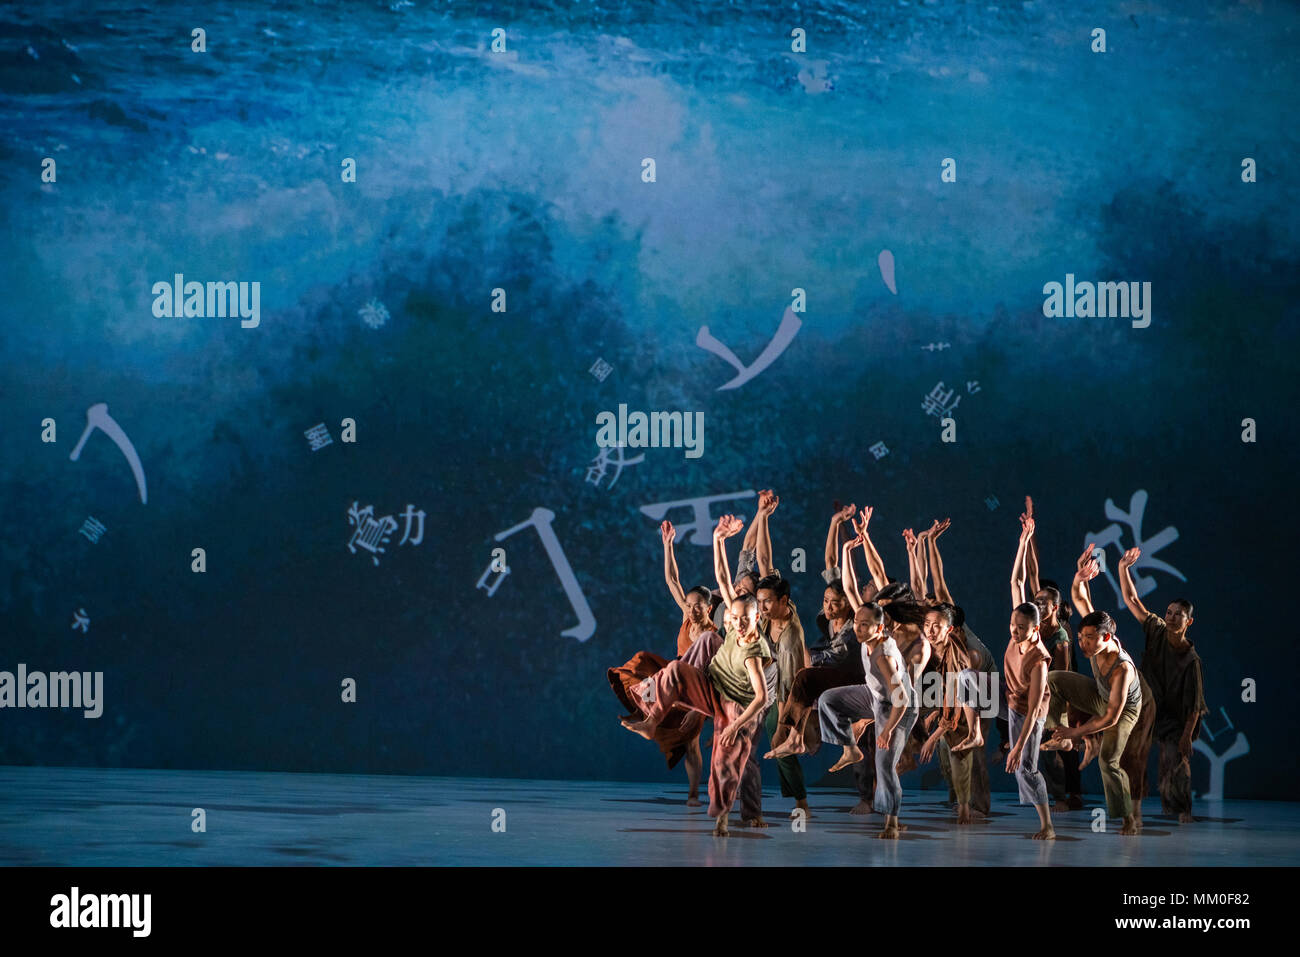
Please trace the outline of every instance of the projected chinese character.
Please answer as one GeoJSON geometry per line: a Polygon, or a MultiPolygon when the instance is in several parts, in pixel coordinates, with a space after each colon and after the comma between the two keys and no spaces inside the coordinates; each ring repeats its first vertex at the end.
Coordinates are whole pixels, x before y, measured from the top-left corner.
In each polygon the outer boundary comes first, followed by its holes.
{"type": "MultiPolygon", "coordinates": [[[[1129,546],[1141,549],[1141,555],[1131,568],[1134,583],[1139,597],[1145,596],[1157,587],[1153,578],[1139,574],[1141,569],[1161,570],[1183,581],[1187,579],[1173,566],[1155,557],[1156,553],[1178,539],[1179,534],[1176,528],[1168,526],[1148,539],[1143,539],[1142,528],[1144,513],[1148,500],[1148,493],[1142,488],[1132,494],[1128,512],[1119,509],[1109,497],[1105,503],[1105,515],[1112,523],[1099,532],[1089,532],[1085,538],[1085,544],[1092,542],[1103,548],[1107,545],[1114,545],[1122,556],[1129,546]],[[1131,546],[1123,544],[1124,530],[1119,523],[1127,526],[1131,540],[1131,546]]],[[[1118,583],[1110,571],[1108,562],[1102,562],[1103,572],[1121,604],[1122,596],[1118,583]]]]}
{"type": "Polygon", "coordinates": [[[597,456],[588,468],[586,480],[589,484],[593,484],[598,486],[607,473],[607,467],[611,465],[617,468],[607,487],[611,489],[625,467],[641,463],[644,459],[644,453],[632,459],[625,459],[622,447],[605,447],[600,449],[597,456]]]}
{"type": "Polygon", "coordinates": [[[388,543],[389,538],[397,527],[397,523],[390,514],[379,519],[374,518],[372,505],[360,510],[356,509],[358,504],[355,500],[348,512],[349,523],[357,526],[347,547],[355,555],[358,547],[371,553],[375,566],[379,564],[378,555],[387,551],[382,546],[388,543]]]}
{"type": "Polygon", "coordinates": [[[313,452],[332,443],[332,439],[324,423],[321,423],[304,432],[304,434],[309,441],[313,452]]]}
{"type": "Polygon", "coordinates": [[[955,390],[950,389],[944,392],[944,384],[941,380],[923,400],[922,409],[929,415],[936,416],[949,414],[956,408],[960,401],[960,396],[954,398],[955,390]]]}

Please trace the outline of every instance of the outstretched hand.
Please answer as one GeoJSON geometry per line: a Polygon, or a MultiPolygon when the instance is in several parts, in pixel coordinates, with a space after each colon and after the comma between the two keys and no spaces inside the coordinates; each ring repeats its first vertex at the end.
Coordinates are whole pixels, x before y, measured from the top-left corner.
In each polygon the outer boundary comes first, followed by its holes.
{"type": "Polygon", "coordinates": [[[852,503],[836,511],[834,517],[835,524],[840,524],[851,519],[856,510],[856,506],[852,503]]]}
{"type": "Polygon", "coordinates": [[[932,541],[937,540],[938,537],[949,528],[951,522],[950,518],[945,518],[942,522],[936,518],[933,523],[927,534],[929,535],[932,541]]]}
{"type": "Polygon", "coordinates": [[[1076,563],[1076,569],[1081,572],[1089,561],[1095,561],[1093,554],[1096,548],[1095,543],[1088,543],[1076,563]]]}
{"type": "Polygon", "coordinates": [[[661,524],[660,528],[662,540],[664,545],[668,545],[673,542],[675,535],[675,531],[674,527],[670,521],[664,520],[661,524]]]}
{"type": "Polygon", "coordinates": [[[1141,549],[1135,547],[1127,550],[1117,563],[1120,569],[1131,567],[1141,555],[1141,549]]]}
{"type": "Polygon", "coordinates": [[[734,536],[742,530],[744,523],[742,520],[731,514],[727,514],[720,517],[718,524],[715,530],[715,535],[724,539],[734,536]]]}
{"type": "Polygon", "coordinates": [[[1095,559],[1090,559],[1076,572],[1075,581],[1088,582],[1094,579],[1100,572],[1100,563],[1095,559]]]}
{"type": "Polygon", "coordinates": [[[1034,534],[1035,526],[1034,520],[1025,516],[1021,516],[1021,523],[1022,529],[1020,537],[1022,541],[1026,541],[1034,534]]]}
{"type": "Polygon", "coordinates": [[[902,534],[909,549],[913,548],[917,545],[917,540],[912,528],[909,527],[903,530],[902,534]]]}

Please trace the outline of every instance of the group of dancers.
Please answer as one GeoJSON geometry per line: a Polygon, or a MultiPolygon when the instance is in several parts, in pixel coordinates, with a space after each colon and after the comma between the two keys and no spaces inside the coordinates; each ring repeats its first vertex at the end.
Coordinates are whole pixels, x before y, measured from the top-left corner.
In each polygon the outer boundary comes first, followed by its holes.
{"type": "Polygon", "coordinates": [[[1120,834],[1139,834],[1150,745],[1160,744],[1158,786],[1164,812],[1191,823],[1190,753],[1206,710],[1200,660],[1187,634],[1194,606],[1182,598],[1169,603],[1162,619],[1140,602],[1130,571],[1141,550],[1129,549],[1117,565],[1122,597],[1146,636],[1140,665],[1121,645],[1112,616],[1092,606],[1088,583],[1101,571],[1091,543],[1079,556],[1066,603],[1054,582],[1039,579],[1033,501],[1027,497],[1010,578],[1009,637],[1001,666],[972,630],[948,589],[938,542],[951,523],[937,520],[921,534],[903,530],[909,561],[909,581],[891,580],[868,532],[873,510],[849,504],[833,514],[827,537],[819,642],[810,648],[787,580],[773,566],[769,521],[781,501],[771,490],[762,490],[755,518],[746,532],[734,581],[725,546],[745,525],[733,515],[723,515],[712,534],[716,591],[703,584],[684,592],[674,556],[674,526],[661,523],[665,581],[683,616],[673,661],[646,650],[609,672],[610,686],[628,711],[623,727],[658,744],[671,768],[684,759],[689,781],[688,805],[698,806],[703,763],[699,740],[705,719],[714,719],[708,795],[715,835],[723,837],[738,793],[744,826],[764,827],[758,736],[765,727],[772,747],[763,756],[777,762],[783,796],[796,800],[792,816],[810,813],[798,755],[815,753],[823,742],[840,745],[843,752],[830,771],[852,766],[860,801],[851,813],[884,815],[881,839],[900,837],[901,774],[937,756],[960,826],[990,812],[986,741],[995,719],[1002,741],[997,757],[1017,779],[1020,801],[1038,812],[1036,839],[1054,839],[1052,813],[1083,809],[1080,770],[1097,760],[1109,817],[1122,819],[1120,834]],[[863,550],[870,578],[859,584],[854,555],[863,550]],[[1091,663],[1091,677],[1079,671],[1073,650],[1076,646],[1091,663]],[[1082,617],[1072,636],[1071,610],[1082,617]]]}

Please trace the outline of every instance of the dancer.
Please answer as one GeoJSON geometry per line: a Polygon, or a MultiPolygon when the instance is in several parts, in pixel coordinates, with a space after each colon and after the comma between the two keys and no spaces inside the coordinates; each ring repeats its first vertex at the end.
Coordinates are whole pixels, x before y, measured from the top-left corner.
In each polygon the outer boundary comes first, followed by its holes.
{"type": "MultiPolygon", "coordinates": [[[[1121,766],[1121,758],[1130,735],[1138,720],[1142,705],[1142,694],[1137,668],[1118,640],[1114,620],[1106,612],[1092,611],[1081,620],[1078,638],[1081,651],[1090,659],[1095,681],[1075,673],[1060,671],[1049,672],[1050,705],[1047,725],[1054,729],[1052,738],[1041,747],[1048,750],[1072,750],[1079,741],[1085,749],[1085,765],[1093,748],[1089,735],[1100,733],[1100,767],[1108,814],[1122,819],[1121,835],[1138,834],[1128,776],[1121,766]],[[1090,718],[1081,725],[1070,726],[1065,723],[1067,706],[1074,706],[1090,718]]],[[[1085,583],[1099,573],[1099,564],[1091,557],[1094,546],[1089,544],[1081,558],[1071,591],[1076,607],[1092,609],[1085,583]]]]}
{"type": "Polygon", "coordinates": [[[1034,519],[1022,517],[1022,530],[1010,580],[1012,609],[1009,627],[1010,637],[1004,656],[1003,673],[1009,709],[1010,736],[1014,740],[1006,761],[1006,772],[1016,774],[1021,804],[1033,804],[1038,814],[1040,827],[1033,837],[1039,840],[1055,840],[1045,782],[1038,768],[1039,749],[1051,695],[1047,688],[1050,654],[1040,640],[1040,614],[1037,606],[1024,601],[1025,559],[1028,544],[1034,532],[1034,519]]]}
{"type": "MultiPolygon", "coordinates": [[[[944,695],[941,708],[923,708],[923,726],[929,734],[920,750],[919,763],[926,763],[937,750],[943,770],[951,788],[950,799],[957,805],[957,824],[971,825],[974,812],[986,817],[992,807],[984,745],[958,750],[957,746],[971,738],[971,730],[957,701],[977,701],[983,689],[991,689],[997,670],[995,659],[981,641],[965,627],[965,619],[954,606],[942,603],[929,610],[925,620],[926,637],[933,648],[932,670],[942,675],[944,695]]],[[[981,714],[975,720],[981,723],[981,732],[989,720],[981,714]]]]}
{"type": "Polygon", "coordinates": [[[878,836],[884,839],[898,839],[901,827],[898,819],[902,795],[897,769],[899,756],[917,719],[919,698],[896,642],[885,633],[883,608],[875,602],[860,605],[854,616],[854,633],[860,645],[864,668],[864,684],[828,690],[818,700],[822,737],[829,742],[841,744],[844,752],[829,772],[863,760],[865,756],[857,746],[853,723],[869,714],[875,723],[875,763],[876,771],[875,810],[885,816],[885,826],[878,836]]]}
{"type": "MultiPolygon", "coordinates": [[[[714,629],[710,616],[712,609],[712,592],[706,585],[697,585],[688,592],[683,592],[674,553],[675,530],[671,522],[665,520],[660,527],[664,551],[664,574],[669,591],[684,615],[677,638],[677,653],[679,657],[685,654],[700,635],[714,629]]],[[[692,716],[694,726],[698,729],[687,745],[684,761],[688,776],[689,790],[686,806],[700,806],[699,785],[702,774],[702,759],[698,731],[702,731],[702,721],[692,716]]]]}
{"type": "Polygon", "coordinates": [[[714,719],[715,728],[708,790],[710,799],[709,814],[715,818],[714,836],[728,835],[728,818],[757,729],[757,719],[766,705],[767,695],[762,665],[773,657],[773,651],[757,629],[757,600],[746,594],[732,600],[730,607],[734,632],[719,646],[705,670],[679,658],[637,686],[633,700],[645,717],[640,721],[622,718],[623,726],[641,736],[651,740],[659,724],[676,704],[714,719]]]}
{"type": "MultiPolygon", "coordinates": [[[[667,520],[659,526],[664,549],[664,574],[669,591],[684,615],[677,636],[676,650],[679,657],[690,654],[692,647],[697,651],[696,666],[706,666],[714,646],[699,647],[699,639],[712,633],[709,612],[713,594],[705,585],[697,586],[689,592],[683,592],[673,551],[674,527],[667,520]]],[[[679,708],[670,713],[660,722],[654,737],[671,769],[684,759],[687,771],[689,788],[686,805],[700,806],[699,785],[702,774],[702,757],[699,741],[704,719],[698,713],[679,708]]],[[[648,651],[641,651],[621,666],[608,669],[607,677],[613,692],[632,717],[639,713],[634,701],[633,688],[665,667],[669,660],[648,651]]]]}
{"type": "Polygon", "coordinates": [[[1164,620],[1147,610],[1139,598],[1130,570],[1141,554],[1140,548],[1131,548],[1118,562],[1118,575],[1125,604],[1142,626],[1146,640],[1140,669],[1148,684],[1156,707],[1154,737],[1159,743],[1158,787],[1164,813],[1178,816],[1179,823],[1193,823],[1190,766],[1192,743],[1198,735],[1201,717],[1208,712],[1203,693],[1203,678],[1200,658],[1186,633],[1193,621],[1192,604],[1182,598],[1168,603],[1164,620]]]}
{"type": "MultiPolygon", "coordinates": [[[[719,590],[728,604],[740,594],[754,594],[753,587],[758,582],[750,572],[733,587],[725,547],[725,540],[737,534],[743,526],[743,522],[732,515],[723,515],[714,531],[714,562],[719,590]]],[[[768,825],[762,815],[762,787],[761,766],[758,759],[759,746],[757,736],[758,730],[743,772],[740,790],[742,826],[765,829],[768,825]]],[[[776,660],[768,661],[764,671],[766,694],[765,709],[758,719],[758,728],[765,726],[767,714],[777,699],[779,669],[776,660]]],[[[757,536],[747,532],[745,542],[753,545],[753,550],[742,549],[741,558],[753,565],[758,542],[757,536]]],[[[728,627],[728,637],[735,630],[728,627]]]]}

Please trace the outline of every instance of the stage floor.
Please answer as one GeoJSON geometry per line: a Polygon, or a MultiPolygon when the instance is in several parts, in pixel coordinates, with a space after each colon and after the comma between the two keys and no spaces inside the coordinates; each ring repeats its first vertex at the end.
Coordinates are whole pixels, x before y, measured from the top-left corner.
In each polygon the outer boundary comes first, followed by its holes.
{"type": "Polygon", "coordinates": [[[1005,865],[1244,866],[1300,864],[1300,803],[1243,801],[1198,805],[1199,823],[1185,826],[1159,815],[1159,797],[1144,802],[1146,826],[1139,838],[1092,831],[1090,810],[1054,815],[1058,840],[1040,843],[1027,838],[1037,826],[1033,808],[1018,806],[1012,793],[994,793],[992,814],[985,822],[958,828],[940,790],[906,791],[902,819],[911,826],[899,842],[875,840],[882,818],[849,816],[857,795],[844,790],[812,789],[809,800],[814,813],[804,833],[793,832],[788,816],[793,802],[766,791],[767,830],[742,829],[734,812],[731,837],[715,840],[705,809],[684,806],[684,781],[668,785],[615,782],[576,782],[267,773],[4,767],[0,769],[0,865],[106,866],[185,865],[1005,865]],[[207,833],[191,832],[191,811],[205,809],[207,833]],[[491,830],[496,807],[505,810],[505,833],[491,830]]]}

